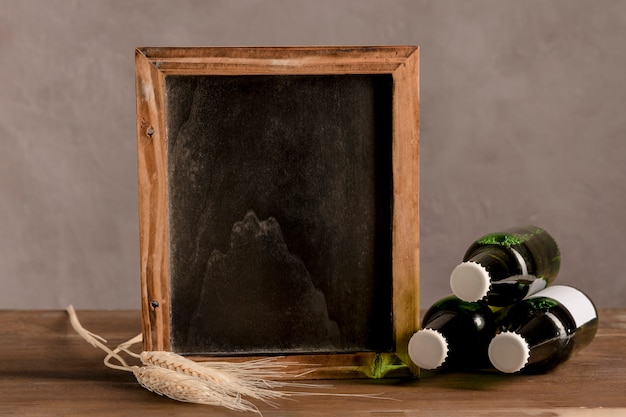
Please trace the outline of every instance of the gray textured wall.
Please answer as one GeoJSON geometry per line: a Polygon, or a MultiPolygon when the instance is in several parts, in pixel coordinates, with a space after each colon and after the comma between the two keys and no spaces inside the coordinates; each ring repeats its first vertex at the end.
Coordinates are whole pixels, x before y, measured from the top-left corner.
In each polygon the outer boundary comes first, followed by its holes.
{"type": "Polygon", "coordinates": [[[136,172],[134,75],[133,49],[137,46],[205,46],[347,44],[418,44],[421,48],[421,218],[422,306],[448,293],[448,276],[470,242],[483,233],[517,224],[534,223],[548,229],[560,243],[563,262],[559,281],[583,288],[600,307],[626,307],[626,275],[624,271],[626,192],[626,2],[617,0],[347,1],[343,0],[253,1],[156,1],[0,0],[0,308],[61,308],[70,302],[81,308],[139,308],[138,223],[136,172]]]}

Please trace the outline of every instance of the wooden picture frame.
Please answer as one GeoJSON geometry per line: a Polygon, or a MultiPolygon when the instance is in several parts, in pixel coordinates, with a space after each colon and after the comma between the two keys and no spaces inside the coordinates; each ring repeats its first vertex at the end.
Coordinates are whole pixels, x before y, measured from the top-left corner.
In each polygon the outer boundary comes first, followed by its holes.
{"type": "Polygon", "coordinates": [[[297,372],[311,370],[304,378],[398,377],[418,375],[407,354],[408,339],[419,327],[419,223],[418,199],[419,117],[418,48],[411,46],[375,47],[144,48],[135,50],[136,76],[142,318],[144,350],[169,350],[200,360],[277,356],[287,364],[298,362],[297,372]]]}

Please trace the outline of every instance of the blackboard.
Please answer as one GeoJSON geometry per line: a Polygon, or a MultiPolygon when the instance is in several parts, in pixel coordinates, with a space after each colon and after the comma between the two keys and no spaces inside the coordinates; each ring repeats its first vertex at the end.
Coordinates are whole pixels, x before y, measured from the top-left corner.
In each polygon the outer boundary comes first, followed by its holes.
{"type": "Polygon", "coordinates": [[[393,351],[391,292],[392,165],[391,160],[392,126],[391,116],[392,80],[390,75],[279,76],[260,75],[256,76],[171,76],[166,78],[168,152],[171,274],[180,278],[172,283],[172,347],[181,353],[202,353],[318,351],[335,352],[366,350],[393,351]]]}
{"type": "MultiPolygon", "coordinates": [[[[144,328],[146,349],[160,348],[195,357],[219,357],[273,355],[329,355],[343,364],[352,353],[352,362],[370,361],[382,356],[406,362],[405,343],[417,326],[418,287],[417,144],[417,91],[404,91],[416,87],[416,66],[406,68],[407,56],[391,55],[399,62],[391,63],[389,53],[396,49],[374,50],[327,50],[199,48],[137,49],[137,68],[140,211],[144,328]],[[379,58],[372,60],[361,58],[373,53],[379,58]]],[[[397,367],[416,372],[409,363],[397,367]]],[[[415,54],[415,48],[401,51],[415,54]]]]}

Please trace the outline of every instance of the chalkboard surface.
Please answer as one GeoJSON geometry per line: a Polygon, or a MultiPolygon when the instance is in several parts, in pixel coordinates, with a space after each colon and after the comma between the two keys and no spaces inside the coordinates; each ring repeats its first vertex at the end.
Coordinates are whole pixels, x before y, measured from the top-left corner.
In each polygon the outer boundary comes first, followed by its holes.
{"type": "Polygon", "coordinates": [[[392,252],[393,175],[392,168],[392,111],[393,81],[390,74],[339,75],[178,75],[165,77],[165,104],[166,108],[171,315],[171,350],[191,354],[393,351],[392,252]]]}

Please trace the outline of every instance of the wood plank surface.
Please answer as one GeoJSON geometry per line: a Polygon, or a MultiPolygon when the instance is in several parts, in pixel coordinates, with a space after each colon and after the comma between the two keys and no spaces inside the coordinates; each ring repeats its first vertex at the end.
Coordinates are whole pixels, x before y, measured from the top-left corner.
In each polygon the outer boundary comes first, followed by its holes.
{"type": "MultiPolygon", "coordinates": [[[[328,381],[333,387],[330,393],[381,394],[381,398],[365,398],[304,396],[280,402],[277,408],[258,403],[263,416],[364,416],[387,417],[412,416],[626,416],[626,310],[600,310],[600,329],[591,345],[550,373],[528,376],[493,373],[446,373],[423,371],[419,380],[346,380],[328,381]]],[[[132,374],[107,368],[102,364],[105,353],[88,345],[74,332],[64,311],[0,311],[0,415],[59,416],[123,416],[127,415],[174,416],[241,416],[245,414],[212,407],[176,402],[149,392],[139,386],[132,374]]],[[[77,311],[85,328],[106,338],[109,346],[114,346],[138,334],[141,329],[141,313],[137,311],[77,311]]]]}

